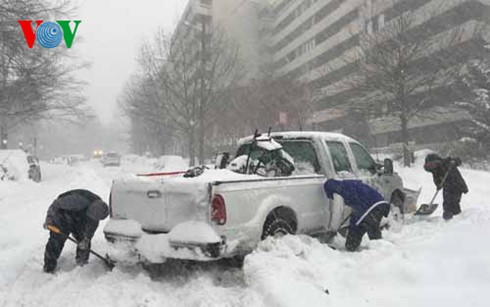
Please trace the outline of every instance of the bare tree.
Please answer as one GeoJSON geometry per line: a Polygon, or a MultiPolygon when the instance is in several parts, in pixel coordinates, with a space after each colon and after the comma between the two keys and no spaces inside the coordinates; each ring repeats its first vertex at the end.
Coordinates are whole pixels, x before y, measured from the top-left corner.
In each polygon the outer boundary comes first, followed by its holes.
{"type": "Polygon", "coordinates": [[[231,103],[227,109],[228,116],[231,120],[227,127],[223,127],[223,130],[233,131],[235,127],[242,135],[244,130],[252,133],[257,128],[263,131],[271,127],[280,130],[285,130],[289,129],[302,130],[306,127],[306,121],[313,112],[314,92],[310,87],[300,81],[285,77],[276,77],[267,75],[260,79],[253,80],[242,86],[234,89],[230,98],[231,103]]]}
{"type": "Polygon", "coordinates": [[[152,43],[145,43],[142,48],[140,60],[141,75],[145,77],[150,87],[154,87],[155,100],[160,110],[165,113],[159,117],[166,116],[178,133],[186,139],[189,157],[193,166],[196,153],[196,143],[199,144],[199,162],[204,164],[204,150],[205,132],[213,125],[211,120],[213,113],[219,112],[228,89],[236,84],[242,76],[242,72],[237,45],[227,38],[222,30],[216,27],[207,31],[204,27],[201,33],[188,41],[167,37],[160,30],[152,43]]]}
{"type": "Polygon", "coordinates": [[[409,149],[409,121],[415,117],[423,115],[424,111],[433,106],[436,102],[431,95],[434,89],[450,84],[455,81],[460,68],[456,59],[438,57],[432,54],[434,51],[447,49],[459,41],[462,34],[460,30],[453,30],[450,34],[440,35],[432,35],[429,29],[424,32],[419,26],[416,32],[416,14],[410,11],[402,14],[388,23],[381,29],[373,33],[367,33],[361,34],[358,50],[353,57],[345,59],[350,63],[357,62],[356,73],[342,82],[341,86],[353,91],[355,95],[351,102],[354,108],[369,116],[391,116],[399,119],[402,141],[404,145],[404,162],[408,167],[411,161],[409,149]]]}
{"type": "MultiPolygon", "coordinates": [[[[463,99],[456,101],[455,105],[459,108],[464,110],[470,114],[472,125],[462,128],[463,132],[474,139],[486,149],[490,149],[490,59],[488,55],[489,51],[487,46],[485,52],[478,58],[472,59],[466,63],[464,71],[461,76],[461,88],[463,99]]],[[[485,44],[482,39],[482,46],[485,44]]]]}
{"type": "Polygon", "coordinates": [[[124,114],[129,117],[132,128],[130,132],[133,148],[140,153],[151,151],[160,155],[166,154],[168,150],[168,144],[170,143],[175,132],[173,128],[168,114],[164,105],[165,100],[159,96],[158,89],[154,81],[146,75],[134,75],[127,84],[118,102],[124,114]]]}
{"type": "Polygon", "coordinates": [[[0,3],[0,125],[1,147],[5,149],[7,144],[2,141],[7,139],[9,130],[20,124],[41,119],[79,118],[88,114],[84,104],[85,100],[81,90],[82,83],[73,76],[73,72],[85,66],[75,61],[74,57],[63,48],[45,49],[35,46],[31,49],[27,48],[21,33],[17,19],[42,19],[62,15],[66,17],[73,12],[73,6],[67,1],[60,1],[48,2],[36,0],[27,0],[19,1],[7,0],[0,3]]]}

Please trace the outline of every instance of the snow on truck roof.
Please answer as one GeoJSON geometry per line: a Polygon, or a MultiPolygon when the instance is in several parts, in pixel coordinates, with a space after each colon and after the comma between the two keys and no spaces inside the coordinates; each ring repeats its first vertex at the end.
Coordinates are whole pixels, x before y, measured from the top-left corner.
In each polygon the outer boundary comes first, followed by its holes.
{"type": "MultiPolygon", "coordinates": [[[[288,132],[272,132],[271,135],[273,137],[281,137],[284,139],[290,139],[307,138],[311,139],[320,138],[324,138],[328,140],[333,141],[357,142],[357,141],[343,134],[339,133],[330,132],[308,131],[290,131],[288,132]]],[[[241,145],[252,140],[253,136],[247,136],[239,140],[238,145],[241,145]]],[[[263,133],[263,135],[267,133],[263,133]]]]}

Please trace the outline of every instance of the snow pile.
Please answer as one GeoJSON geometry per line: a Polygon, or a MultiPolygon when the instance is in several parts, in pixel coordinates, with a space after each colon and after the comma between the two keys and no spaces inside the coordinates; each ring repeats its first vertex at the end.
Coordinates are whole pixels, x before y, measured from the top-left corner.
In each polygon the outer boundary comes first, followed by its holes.
{"type": "Polygon", "coordinates": [[[18,181],[27,180],[28,178],[29,165],[27,159],[27,154],[21,150],[0,150],[0,164],[3,168],[7,170],[7,178],[18,181]]]}
{"type": "Polygon", "coordinates": [[[175,226],[169,234],[169,240],[172,242],[202,243],[216,243],[221,241],[220,238],[209,224],[203,222],[193,221],[188,221],[175,226]]]}
{"type": "Polygon", "coordinates": [[[121,236],[135,238],[141,237],[143,233],[141,226],[141,224],[136,221],[132,220],[110,220],[106,225],[104,229],[104,233],[117,234],[121,236]]]}
{"type": "MultiPolygon", "coordinates": [[[[173,261],[162,274],[154,276],[136,265],[126,266],[117,265],[113,272],[108,272],[100,260],[92,257],[88,265],[80,268],[75,265],[75,245],[67,241],[55,276],[42,273],[43,253],[49,234],[41,228],[47,209],[56,196],[70,188],[87,188],[107,199],[112,179],[128,169],[104,169],[98,164],[88,163],[71,168],[63,165],[43,165],[44,181],[38,184],[28,181],[13,182],[7,181],[0,182],[0,306],[102,306],[305,306],[406,306],[485,307],[490,300],[490,246],[487,241],[490,230],[490,202],[488,198],[489,172],[460,169],[471,191],[462,198],[462,213],[448,222],[442,221],[442,205],[432,216],[421,218],[407,216],[401,229],[383,231],[383,239],[378,241],[363,240],[360,253],[349,253],[344,250],[345,239],[336,236],[333,244],[337,251],[307,236],[288,236],[263,241],[253,253],[247,256],[242,270],[209,263],[180,268],[173,261]]],[[[396,168],[405,180],[422,187],[419,203],[428,202],[435,191],[431,176],[417,162],[414,168],[396,168]]],[[[93,249],[103,255],[110,249],[103,237],[101,224],[92,241],[93,249]]],[[[145,246],[153,248],[157,257],[159,249],[168,248],[168,238],[163,235],[145,246]]],[[[145,164],[131,163],[131,170],[146,168],[145,164]]],[[[200,180],[200,178],[180,178],[176,180],[200,180]]],[[[211,172],[207,176],[215,178],[218,174],[211,172]]],[[[441,194],[435,201],[442,203],[441,194]]]]}
{"type": "Polygon", "coordinates": [[[160,172],[165,172],[184,171],[188,169],[189,168],[189,164],[182,157],[178,156],[162,156],[154,163],[155,171],[160,172]]]}

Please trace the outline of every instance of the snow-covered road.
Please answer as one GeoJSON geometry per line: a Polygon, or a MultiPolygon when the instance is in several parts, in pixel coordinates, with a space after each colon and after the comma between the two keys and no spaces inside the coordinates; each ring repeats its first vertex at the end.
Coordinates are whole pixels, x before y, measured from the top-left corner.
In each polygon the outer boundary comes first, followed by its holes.
{"type": "MultiPolygon", "coordinates": [[[[74,266],[74,244],[67,243],[59,262],[59,271],[54,275],[42,273],[43,252],[49,234],[41,228],[48,206],[57,195],[71,188],[87,188],[107,199],[112,179],[127,172],[148,171],[148,165],[124,165],[120,168],[104,168],[94,161],[74,167],[43,164],[43,181],[38,184],[31,182],[0,182],[0,306],[275,306],[477,306],[487,306],[490,299],[490,203],[489,195],[490,173],[470,170],[462,170],[471,192],[463,197],[463,213],[449,222],[442,221],[440,209],[430,218],[422,219],[408,218],[402,227],[383,232],[384,239],[376,242],[365,239],[360,253],[347,253],[341,249],[333,250],[315,240],[305,236],[287,236],[281,239],[269,239],[261,243],[254,253],[246,257],[243,269],[230,268],[215,264],[210,264],[188,268],[180,266],[168,268],[156,276],[139,267],[117,267],[111,272],[107,272],[103,264],[93,257],[90,264],[81,268],[74,266]]],[[[398,170],[410,185],[424,184],[420,202],[428,202],[434,190],[431,177],[419,167],[398,170]]],[[[102,253],[107,249],[100,226],[93,241],[93,248],[102,253]]],[[[341,238],[337,238],[335,244],[341,248],[344,242],[341,238]]]]}

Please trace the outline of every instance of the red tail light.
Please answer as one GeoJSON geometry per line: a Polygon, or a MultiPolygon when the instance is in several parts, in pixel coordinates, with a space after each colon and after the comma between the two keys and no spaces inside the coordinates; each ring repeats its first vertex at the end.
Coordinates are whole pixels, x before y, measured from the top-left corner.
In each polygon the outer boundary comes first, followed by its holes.
{"type": "Polygon", "coordinates": [[[226,211],[226,207],[224,199],[221,195],[217,194],[215,194],[212,200],[211,209],[211,220],[217,224],[222,225],[226,224],[227,218],[226,211]]]}

